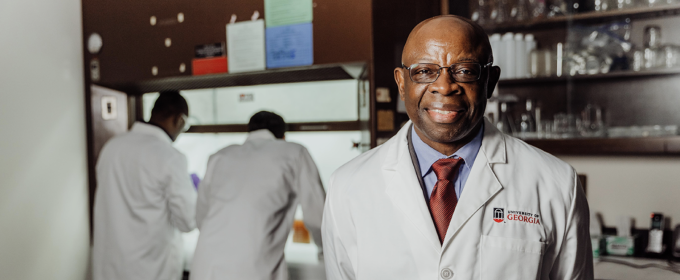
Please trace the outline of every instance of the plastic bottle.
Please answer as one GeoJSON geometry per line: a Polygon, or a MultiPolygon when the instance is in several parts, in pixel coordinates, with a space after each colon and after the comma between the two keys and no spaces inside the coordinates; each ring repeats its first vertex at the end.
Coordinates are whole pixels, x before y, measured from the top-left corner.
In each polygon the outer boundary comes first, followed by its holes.
{"type": "Polygon", "coordinates": [[[503,64],[502,61],[502,57],[500,49],[501,47],[501,35],[497,33],[490,36],[489,39],[492,50],[493,60],[495,65],[501,66],[503,64]]]}
{"type": "Polygon", "coordinates": [[[533,34],[525,34],[524,38],[526,51],[525,54],[525,63],[526,61],[525,76],[523,77],[529,77],[533,76],[532,73],[531,69],[532,65],[530,63],[531,59],[530,57],[531,53],[535,50],[537,45],[533,34]]]}
{"type": "Polygon", "coordinates": [[[500,47],[502,54],[503,58],[502,60],[503,64],[499,66],[501,66],[501,78],[508,79],[513,79],[516,77],[515,70],[515,44],[514,35],[511,31],[503,35],[500,42],[501,42],[500,47]],[[502,74],[505,73],[505,75],[502,74]]]}

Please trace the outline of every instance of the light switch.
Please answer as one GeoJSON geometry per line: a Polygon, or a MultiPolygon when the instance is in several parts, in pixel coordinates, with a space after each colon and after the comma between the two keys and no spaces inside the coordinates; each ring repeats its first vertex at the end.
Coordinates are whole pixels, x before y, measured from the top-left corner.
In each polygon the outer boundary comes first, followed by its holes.
{"type": "Polygon", "coordinates": [[[105,120],[109,120],[116,119],[117,117],[117,100],[115,96],[104,96],[101,98],[102,110],[102,118],[105,120]]]}

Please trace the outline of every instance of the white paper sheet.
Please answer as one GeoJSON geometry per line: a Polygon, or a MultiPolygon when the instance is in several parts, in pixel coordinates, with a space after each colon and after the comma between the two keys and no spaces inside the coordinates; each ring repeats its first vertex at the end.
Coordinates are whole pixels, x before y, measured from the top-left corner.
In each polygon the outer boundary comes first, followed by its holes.
{"type": "Polygon", "coordinates": [[[231,24],[227,24],[227,49],[228,71],[230,73],[264,70],[266,66],[265,51],[265,23],[263,19],[253,21],[244,21],[231,24]]]}

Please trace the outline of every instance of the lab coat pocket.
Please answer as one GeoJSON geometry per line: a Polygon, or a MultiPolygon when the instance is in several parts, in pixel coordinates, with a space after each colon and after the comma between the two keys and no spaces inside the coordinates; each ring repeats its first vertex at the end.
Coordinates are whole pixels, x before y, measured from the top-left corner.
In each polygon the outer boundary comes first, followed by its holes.
{"type": "Polygon", "coordinates": [[[481,280],[494,280],[503,279],[507,280],[516,279],[520,280],[540,279],[540,270],[542,258],[545,246],[544,242],[491,236],[482,236],[482,240],[480,249],[481,267],[481,280]]]}

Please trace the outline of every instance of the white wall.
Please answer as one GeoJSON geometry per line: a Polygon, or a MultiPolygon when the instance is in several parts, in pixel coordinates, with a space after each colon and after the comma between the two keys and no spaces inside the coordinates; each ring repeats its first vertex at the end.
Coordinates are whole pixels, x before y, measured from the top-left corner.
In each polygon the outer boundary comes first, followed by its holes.
{"type": "Polygon", "coordinates": [[[79,0],[1,0],[0,5],[0,278],[16,280],[33,279],[39,280],[50,279],[76,280],[85,279],[89,250],[89,237],[87,203],[87,175],[81,35],[81,4],[79,0]]]}
{"type": "Polygon", "coordinates": [[[652,157],[560,157],[573,166],[578,173],[587,175],[587,196],[591,212],[602,212],[606,226],[612,227],[616,225],[619,215],[631,216],[635,218],[637,228],[649,228],[651,212],[661,212],[665,215],[671,217],[673,226],[680,223],[680,158],[652,157]]]}

